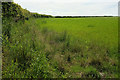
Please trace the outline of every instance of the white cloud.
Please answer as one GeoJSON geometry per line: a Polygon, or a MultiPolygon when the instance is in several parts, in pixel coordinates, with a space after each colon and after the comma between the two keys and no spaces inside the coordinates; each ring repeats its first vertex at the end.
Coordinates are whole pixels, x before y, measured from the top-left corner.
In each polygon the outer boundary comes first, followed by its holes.
{"type": "Polygon", "coordinates": [[[91,16],[96,15],[117,15],[118,11],[117,10],[118,5],[117,5],[118,0],[97,0],[97,3],[96,0],[33,0],[35,1],[31,0],[15,0],[16,3],[20,4],[23,8],[27,8],[29,10],[33,12],[37,12],[43,14],[58,15],[69,15],[73,16],[72,15],[76,16],[85,15],[93,15],[91,16]]]}
{"type": "Polygon", "coordinates": [[[13,0],[16,2],[118,2],[120,0],[13,0]]]}

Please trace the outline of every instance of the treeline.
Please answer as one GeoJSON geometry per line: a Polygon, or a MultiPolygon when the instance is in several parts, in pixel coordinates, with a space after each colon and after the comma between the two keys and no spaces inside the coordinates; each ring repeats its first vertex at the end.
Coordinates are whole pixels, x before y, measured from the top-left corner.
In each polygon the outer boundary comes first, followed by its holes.
{"type": "Polygon", "coordinates": [[[55,16],[55,18],[81,18],[94,17],[115,17],[113,16],[55,16]]]}
{"type": "Polygon", "coordinates": [[[2,16],[3,18],[7,17],[5,18],[10,18],[11,17],[15,19],[15,21],[20,20],[27,20],[31,17],[38,18],[49,18],[53,16],[49,15],[41,14],[36,13],[32,13],[26,9],[24,9],[19,5],[13,2],[3,2],[2,5],[2,16]]]}
{"type": "Polygon", "coordinates": [[[32,16],[36,18],[52,18],[54,16],[42,14],[35,13],[32,13],[32,16]]]}

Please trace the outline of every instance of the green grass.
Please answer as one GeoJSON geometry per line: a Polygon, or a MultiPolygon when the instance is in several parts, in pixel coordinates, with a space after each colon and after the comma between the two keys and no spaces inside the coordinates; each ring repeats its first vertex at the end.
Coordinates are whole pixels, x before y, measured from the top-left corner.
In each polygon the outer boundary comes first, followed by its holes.
{"type": "Polygon", "coordinates": [[[118,41],[118,19],[119,18],[115,17],[110,18],[112,17],[103,18],[105,17],[102,17],[98,18],[57,18],[41,19],[37,19],[36,23],[42,27],[46,27],[50,29],[55,30],[57,32],[61,32],[65,30],[71,35],[72,35],[77,38],[82,40],[88,42],[92,41],[102,45],[107,46],[113,48],[117,48],[118,46],[117,47],[118,41]]]}
{"type": "Polygon", "coordinates": [[[2,76],[3,74],[3,78],[81,78],[85,77],[96,78],[117,78],[118,76],[117,65],[118,67],[118,62],[117,58],[118,54],[117,49],[118,45],[118,26],[117,17],[108,17],[106,18],[102,17],[100,18],[44,18],[34,19],[34,18],[27,20],[23,23],[24,22],[20,21],[17,23],[7,19],[3,20],[3,71],[2,76]]]}

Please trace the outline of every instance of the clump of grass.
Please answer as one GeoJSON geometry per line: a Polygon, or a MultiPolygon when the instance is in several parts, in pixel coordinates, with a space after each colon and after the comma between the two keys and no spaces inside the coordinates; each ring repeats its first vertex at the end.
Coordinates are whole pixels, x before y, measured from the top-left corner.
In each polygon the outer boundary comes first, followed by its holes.
{"type": "Polygon", "coordinates": [[[88,25],[88,27],[95,27],[92,25],[88,25]]]}
{"type": "Polygon", "coordinates": [[[42,30],[43,35],[44,34],[48,33],[48,31],[49,31],[47,27],[44,27],[42,30]]]}
{"type": "Polygon", "coordinates": [[[85,71],[84,76],[84,77],[91,78],[101,78],[100,74],[99,73],[94,67],[90,66],[83,71],[85,71]]]}
{"type": "Polygon", "coordinates": [[[56,33],[53,38],[54,41],[58,43],[59,42],[65,42],[67,40],[68,36],[66,31],[64,31],[60,33],[56,33]]]}
{"type": "Polygon", "coordinates": [[[78,53],[82,51],[81,49],[82,47],[80,43],[79,44],[79,39],[78,41],[74,41],[70,44],[69,49],[72,53],[78,53]]]}

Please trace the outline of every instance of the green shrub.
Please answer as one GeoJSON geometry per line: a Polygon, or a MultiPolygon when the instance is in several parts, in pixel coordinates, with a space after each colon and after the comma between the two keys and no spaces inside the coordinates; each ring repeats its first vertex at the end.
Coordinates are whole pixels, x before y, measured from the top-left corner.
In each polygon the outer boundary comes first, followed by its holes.
{"type": "Polygon", "coordinates": [[[101,77],[99,73],[94,67],[90,66],[88,67],[84,70],[85,72],[83,76],[89,78],[101,78],[101,77]]]}

